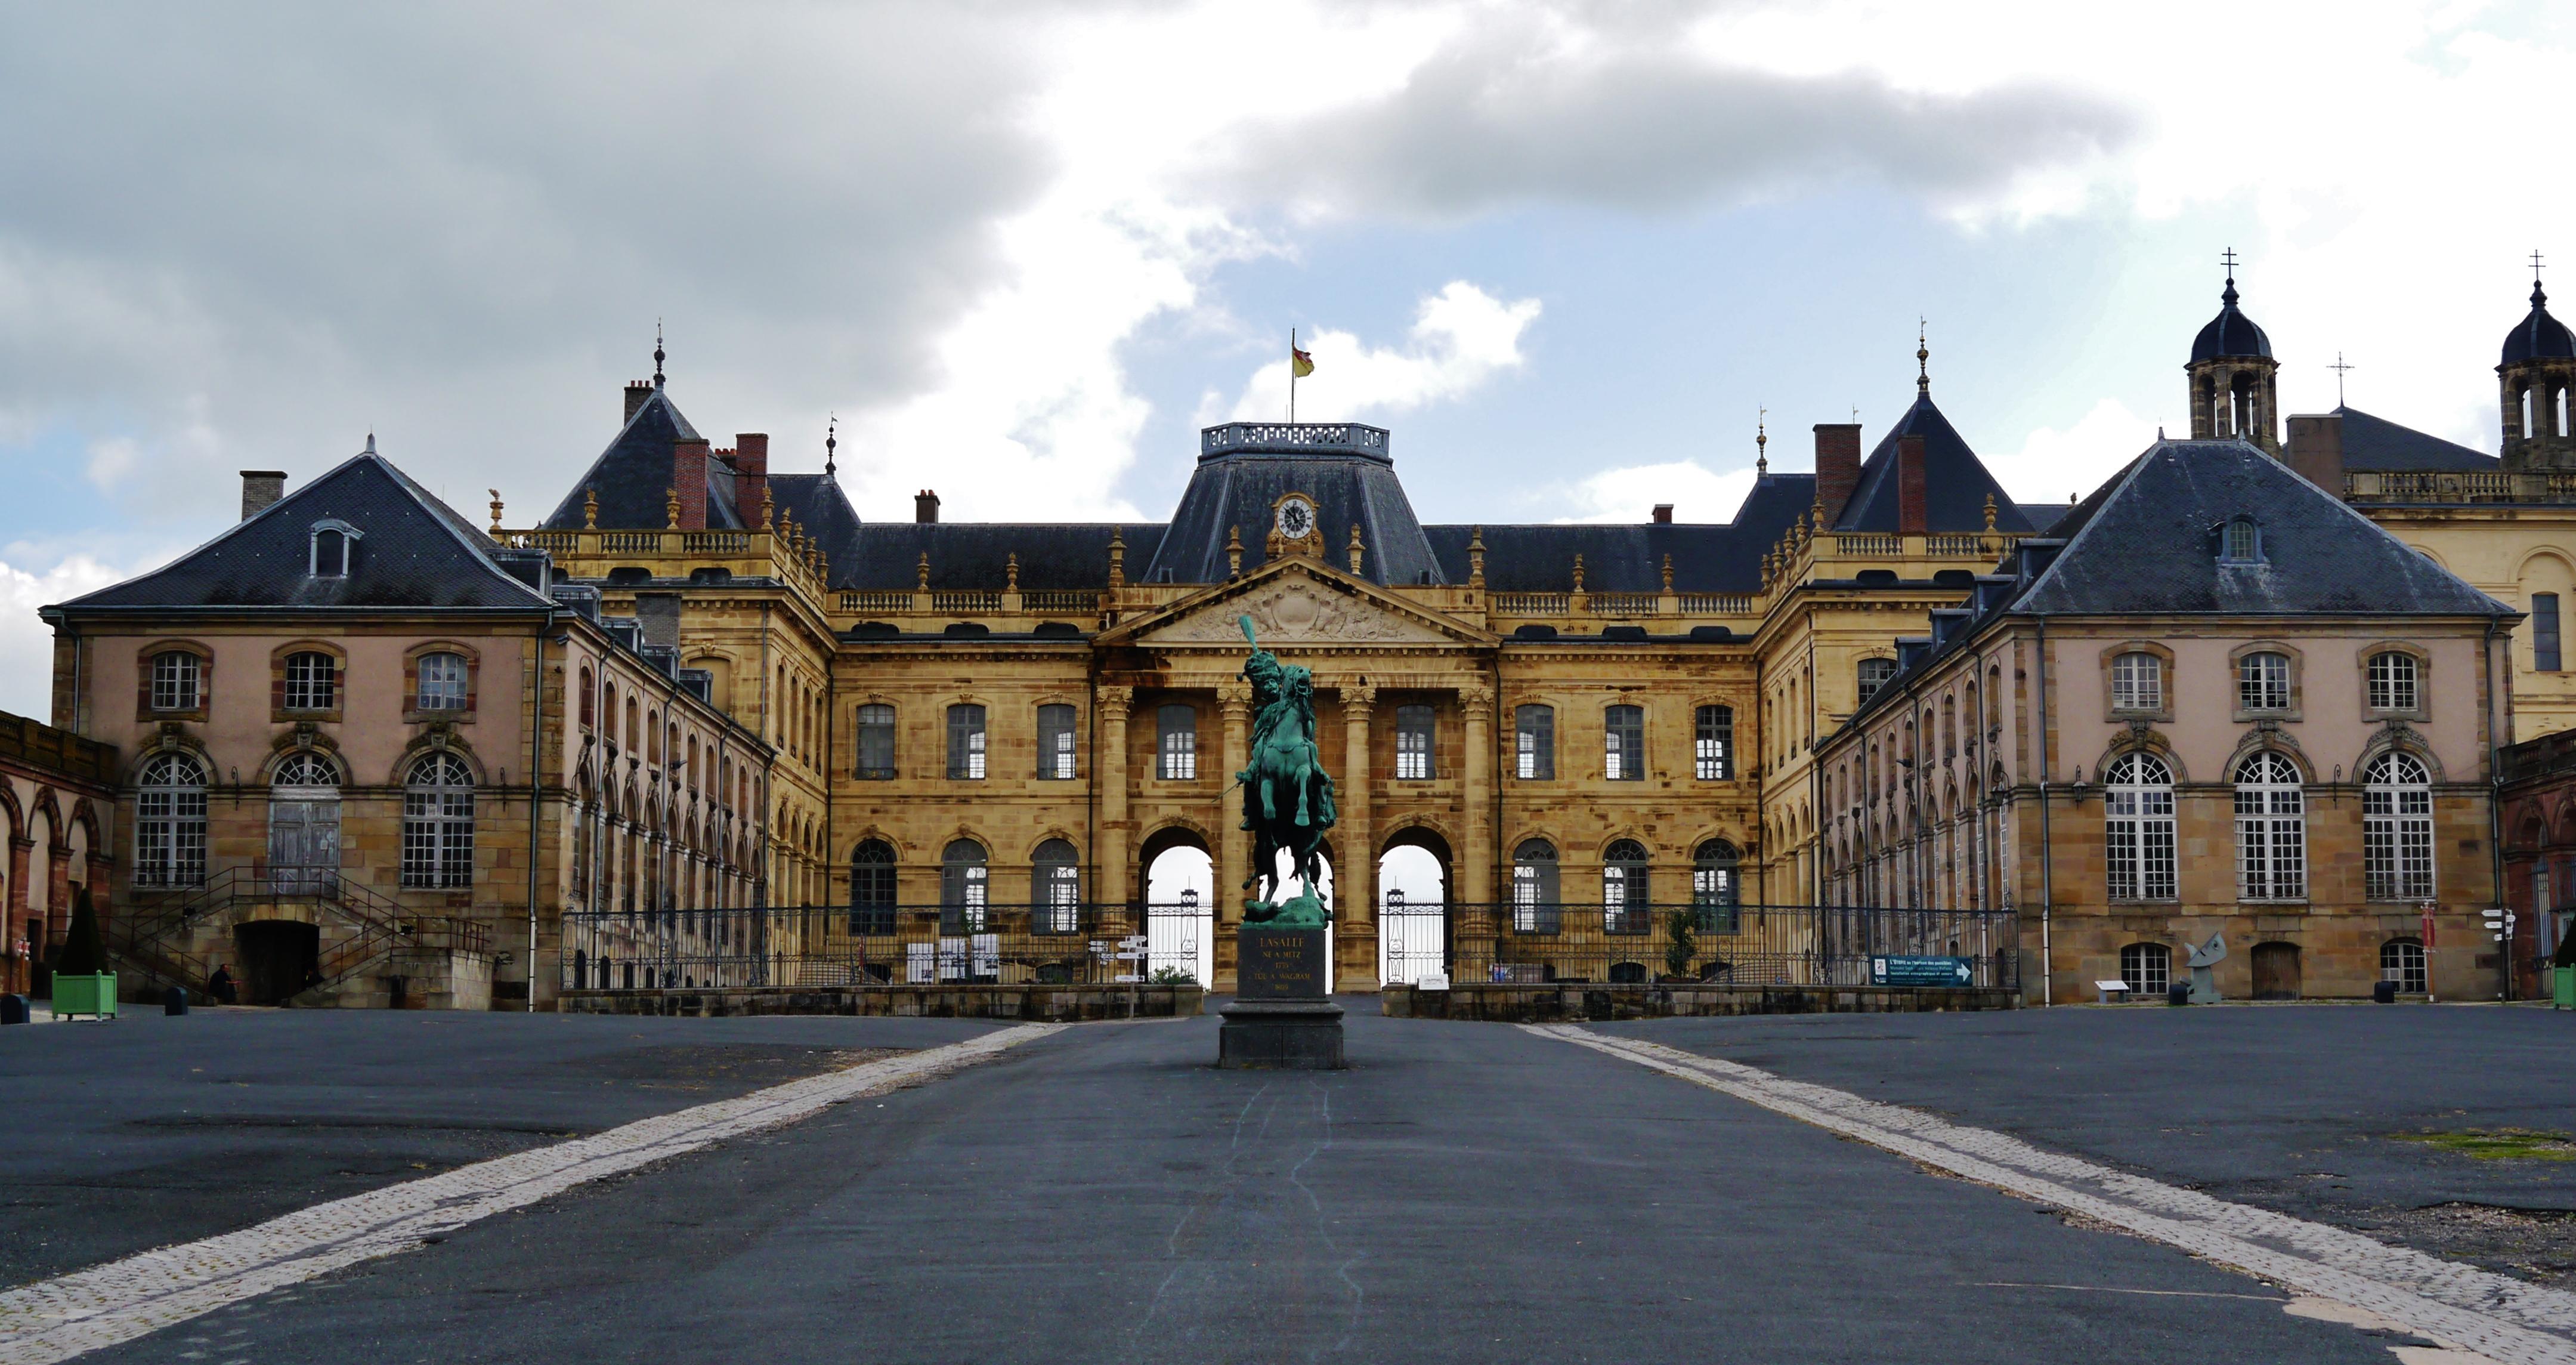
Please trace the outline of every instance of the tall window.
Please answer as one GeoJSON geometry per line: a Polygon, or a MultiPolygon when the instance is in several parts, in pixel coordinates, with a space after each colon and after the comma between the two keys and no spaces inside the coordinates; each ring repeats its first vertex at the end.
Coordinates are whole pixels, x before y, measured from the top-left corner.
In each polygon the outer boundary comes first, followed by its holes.
{"type": "Polygon", "coordinates": [[[1079,931],[1079,874],[1075,849],[1067,840],[1051,839],[1042,842],[1034,852],[1032,882],[1032,930],[1041,933],[1073,933],[1079,931]]]}
{"type": "Polygon", "coordinates": [[[1157,712],[1158,746],[1158,776],[1165,780],[1192,780],[1196,778],[1196,713],[1194,707],[1184,703],[1162,705],[1157,712]]]}
{"type": "Polygon", "coordinates": [[[2239,708],[2246,711],[2282,711],[2288,709],[2290,702],[2290,661],[2287,655],[2273,652],[2259,652],[2243,656],[2238,661],[2239,708]]]}
{"type": "Polygon", "coordinates": [[[2106,857],[2110,900],[2174,900],[2177,895],[2175,811],[2170,771],[2158,757],[2145,753],[2128,753],[2114,761],[2106,778],[2106,857]]]}
{"type": "Polygon", "coordinates": [[[464,709],[467,697],[467,666],[463,655],[446,652],[433,652],[420,657],[417,663],[417,709],[423,711],[464,709]]]}
{"type": "Polygon", "coordinates": [[[204,879],[207,808],[204,771],[195,759],[186,754],[166,754],[149,762],[141,776],[137,800],[135,885],[145,887],[184,887],[200,885],[204,879]]]}
{"type": "Polygon", "coordinates": [[[337,661],[329,654],[307,651],[290,654],[285,661],[283,683],[283,707],[291,711],[328,711],[336,706],[337,661]]]}
{"type": "Polygon", "coordinates": [[[2410,937],[2401,937],[2384,942],[2380,952],[2382,979],[2395,982],[2400,993],[2423,994],[2429,991],[2428,965],[2424,947],[2420,940],[2410,937]]]}
{"type": "Polygon", "coordinates": [[[2165,994],[2170,984],[2171,949],[2164,944],[2137,943],[2124,946],[2121,951],[2121,978],[2134,995],[2153,996],[2165,994]]]}
{"type": "Polygon", "coordinates": [[[2155,655],[2139,651],[2120,654],[2113,659],[2112,702],[2115,711],[2161,711],[2163,703],[2162,661],[2155,655]]]}
{"type": "Polygon", "coordinates": [[[463,760],[451,754],[433,753],[413,765],[405,785],[401,885],[418,889],[459,889],[472,887],[475,804],[474,782],[463,760]]]}
{"type": "Polygon", "coordinates": [[[1646,849],[1636,841],[1623,839],[1612,843],[1604,853],[1602,893],[1605,931],[1612,933],[1645,933],[1652,927],[1646,849]]]}
{"type": "Polygon", "coordinates": [[[858,845],[852,854],[850,931],[855,934],[889,934],[896,930],[896,855],[892,846],[881,840],[867,840],[858,845]]]}
{"type": "Polygon", "coordinates": [[[1643,723],[1643,707],[1635,705],[1613,705],[1605,708],[1605,778],[1616,781],[1642,780],[1644,776],[1643,723]]]}
{"type": "Polygon", "coordinates": [[[1894,676],[1898,666],[1894,660],[1883,658],[1865,658],[1858,662],[1857,674],[1858,699],[1865,703],[1894,676]]]}
{"type": "Polygon", "coordinates": [[[1428,705],[1401,705],[1396,708],[1396,778],[1407,780],[1430,779],[1434,774],[1435,730],[1434,709],[1428,705]]]}
{"type": "Polygon", "coordinates": [[[2225,527],[2222,554],[2223,560],[2250,563],[2261,559],[2261,543],[2259,526],[2250,518],[2238,517],[2229,521],[2225,527]]]}
{"type": "Polygon", "coordinates": [[[1734,777],[1731,707],[1712,705],[1695,708],[1695,777],[1702,781],[1728,781],[1734,777]]]}
{"type": "Polygon", "coordinates": [[[586,728],[595,724],[596,702],[591,671],[587,666],[579,671],[580,695],[578,706],[580,724],[586,728]]]}
{"type": "Polygon", "coordinates": [[[152,657],[150,695],[152,709],[160,711],[190,711],[200,708],[202,693],[202,661],[194,654],[178,651],[165,651],[152,657]]]}
{"type": "Polygon", "coordinates": [[[1708,932],[1731,933],[1736,931],[1740,898],[1739,855],[1734,846],[1723,840],[1708,840],[1695,850],[1693,874],[1693,902],[1697,909],[1698,928],[1708,932]]]}
{"type": "Polygon", "coordinates": [[[1076,708],[1068,704],[1049,704],[1038,707],[1039,777],[1046,780],[1070,780],[1076,778],[1076,708]]]}
{"type": "Polygon", "coordinates": [[[948,746],[947,777],[954,779],[981,780],[986,776],[987,750],[986,708],[979,704],[960,703],[952,705],[947,709],[947,730],[948,746]]]}
{"type": "Polygon", "coordinates": [[[873,703],[860,706],[856,714],[856,777],[867,780],[889,780],[896,776],[895,751],[895,708],[890,704],[873,703]]]}
{"type": "Polygon", "coordinates": [[[948,844],[942,855],[941,929],[946,934],[986,932],[987,926],[988,886],[988,865],[984,848],[973,840],[959,839],[948,844]]]}
{"type": "Polygon", "coordinates": [[[2434,893],[2432,806],[2428,769],[2412,755],[2391,752],[2371,762],[2363,774],[2364,853],[2366,898],[2373,901],[2429,900],[2434,893]]]}
{"type": "Polygon", "coordinates": [[[2531,596],[2530,611],[2534,645],[2534,666],[2537,671],[2552,672],[2561,671],[2560,595],[2552,593],[2538,593],[2531,596]]]}
{"type": "Polygon", "coordinates": [[[2249,756],[2236,771],[2234,800],[2237,830],[2240,898],[2247,901],[2300,900],[2306,897],[2303,794],[2299,772],[2286,756],[2265,751],[2249,756]]]}
{"type": "Polygon", "coordinates": [[[2413,655],[2395,651],[2384,651],[2370,657],[2368,668],[2368,698],[2371,709],[2386,711],[2415,711],[2419,702],[2419,680],[2418,661],[2413,655]]]}
{"type": "Polygon", "coordinates": [[[1552,779],[1554,775],[1553,750],[1553,709],[1546,705],[1528,704],[1515,707],[1515,775],[1522,779],[1552,779]]]}
{"type": "Polygon", "coordinates": [[[1514,928],[1516,932],[1554,934],[1561,928],[1558,855],[1552,845],[1544,839],[1531,838],[1515,847],[1512,877],[1514,928]]]}

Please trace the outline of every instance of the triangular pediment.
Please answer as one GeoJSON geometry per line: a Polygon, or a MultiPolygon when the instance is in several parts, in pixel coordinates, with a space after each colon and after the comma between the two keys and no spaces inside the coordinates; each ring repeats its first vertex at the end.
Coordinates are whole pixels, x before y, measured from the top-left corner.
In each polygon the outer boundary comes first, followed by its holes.
{"type": "Polygon", "coordinates": [[[1393,646],[1492,643],[1493,635],[1443,614],[1420,608],[1362,581],[1298,558],[1268,564],[1240,581],[1218,585],[1125,624],[1102,637],[1103,642],[1159,646],[1244,645],[1239,618],[1249,614],[1262,646],[1393,646]]]}

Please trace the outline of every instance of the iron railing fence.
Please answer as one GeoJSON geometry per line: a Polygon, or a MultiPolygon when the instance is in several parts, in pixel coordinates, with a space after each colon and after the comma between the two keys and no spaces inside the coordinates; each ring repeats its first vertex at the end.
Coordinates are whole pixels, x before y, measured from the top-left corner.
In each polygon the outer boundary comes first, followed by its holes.
{"type": "Polygon", "coordinates": [[[1042,906],[946,905],[803,906],[641,911],[568,911],[563,915],[558,985],[565,990],[896,987],[920,985],[1119,984],[1179,972],[1195,983],[1208,920],[1199,906],[1060,903],[1042,906]]]}
{"type": "Polygon", "coordinates": [[[1970,986],[2018,988],[2018,920],[2014,910],[1905,910],[1871,907],[1735,904],[1583,904],[1579,903],[1391,904],[1381,908],[1379,929],[1389,983],[1409,983],[1436,971],[1454,983],[1609,983],[1696,982],[1745,986],[1859,986],[1873,984],[1870,958],[1887,955],[1958,958],[1967,962],[1970,986]],[[1676,919],[1689,924],[1689,942],[1676,951],[1676,919]]]}

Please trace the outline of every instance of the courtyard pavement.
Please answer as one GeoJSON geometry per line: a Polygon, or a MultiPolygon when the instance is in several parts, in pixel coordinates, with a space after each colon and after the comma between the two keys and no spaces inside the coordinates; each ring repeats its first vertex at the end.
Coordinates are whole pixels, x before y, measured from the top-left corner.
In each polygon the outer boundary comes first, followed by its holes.
{"type": "MultiPolygon", "coordinates": [[[[1512,1027],[1382,1019],[1352,998],[1347,1073],[1216,1072],[1214,1020],[1081,1026],[1028,1042],[979,1065],[487,1218],[426,1247],[281,1290],[86,1358],[121,1361],[656,1361],[750,1354],[769,1361],[1368,1360],[2014,1361],[2121,1360],[2391,1361],[2391,1337],[2284,1313],[2285,1292],[2156,1243],[2104,1231],[1667,1075],[1512,1027]]],[[[690,1020],[619,1043],[666,1049],[697,1035],[744,1045],[849,1047],[851,1026],[904,1021],[766,1021],[782,1038],[690,1020]]],[[[1886,1044],[1899,1070],[1923,1065],[1909,1047],[2012,1048],[1974,1031],[2034,1016],[1919,1020],[1936,1042],[1886,1044]]],[[[507,1087],[490,1108],[600,1119],[562,1078],[507,1087]]],[[[481,1065],[505,1070],[554,1020],[525,1020],[485,1041],[481,1065]]],[[[446,1055],[433,1063],[459,1094],[473,1090],[474,1060],[446,1055]]],[[[351,1029],[418,1027],[313,1015],[351,1029]]],[[[1881,1020],[1813,1020],[1858,1034],[1881,1020]]]]}

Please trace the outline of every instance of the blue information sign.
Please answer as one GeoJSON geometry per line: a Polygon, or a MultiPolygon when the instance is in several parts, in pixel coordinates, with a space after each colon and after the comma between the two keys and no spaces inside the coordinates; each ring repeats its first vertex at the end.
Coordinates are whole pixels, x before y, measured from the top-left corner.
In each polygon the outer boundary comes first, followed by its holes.
{"type": "Polygon", "coordinates": [[[1871,985],[1888,987],[1967,987],[1972,985],[1974,976],[1972,959],[1958,956],[1906,955],[1874,955],[1869,958],[1871,985]]]}

